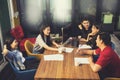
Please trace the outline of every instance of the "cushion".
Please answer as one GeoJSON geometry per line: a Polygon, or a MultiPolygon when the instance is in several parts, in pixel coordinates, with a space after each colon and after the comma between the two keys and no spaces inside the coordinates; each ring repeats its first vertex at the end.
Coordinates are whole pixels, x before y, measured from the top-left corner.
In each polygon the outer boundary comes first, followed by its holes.
{"type": "Polygon", "coordinates": [[[19,26],[17,26],[10,31],[12,32],[10,32],[13,37],[18,41],[22,40],[24,36],[24,33],[22,28],[19,24],[19,26]]]}
{"type": "Polygon", "coordinates": [[[25,51],[24,44],[26,40],[28,40],[32,42],[33,43],[35,43],[35,39],[37,38],[24,38],[24,33],[22,28],[19,24],[19,26],[17,26],[10,31],[12,32],[10,32],[13,37],[19,42],[19,47],[21,51],[25,51]]]}

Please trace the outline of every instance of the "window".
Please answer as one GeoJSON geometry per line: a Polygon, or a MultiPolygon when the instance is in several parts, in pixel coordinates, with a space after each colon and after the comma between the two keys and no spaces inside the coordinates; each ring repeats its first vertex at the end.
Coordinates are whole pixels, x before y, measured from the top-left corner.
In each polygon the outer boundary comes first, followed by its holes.
{"type": "Polygon", "coordinates": [[[71,18],[72,6],[72,0],[50,0],[50,10],[52,14],[53,18],[52,16],[53,20],[53,22],[58,23],[62,23],[71,22],[71,18]]]}
{"type": "Polygon", "coordinates": [[[40,23],[41,21],[42,23],[43,12],[45,9],[44,0],[34,0],[36,1],[32,0],[24,0],[25,2],[25,18],[27,22],[31,25],[35,25],[40,23]]]}
{"type": "Polygon", "coordinates": [[[82,14],[94,15],[95,17],[96,13],[96,0],[80,0],[80,6],[79,7],[81,15],[82,14]]]}
{"type": "Polygon", "coordinates": [[[19,3],[21,5],[19,6],[20,18],[21,24],[26,34],[32,32],[38,33],[39,31],[40,26],[43,21],[43,18],[45,14],[44,13],[46,9],[46,8],[45,4],[46,0],[20,0],[16,3],[19,3]]]}

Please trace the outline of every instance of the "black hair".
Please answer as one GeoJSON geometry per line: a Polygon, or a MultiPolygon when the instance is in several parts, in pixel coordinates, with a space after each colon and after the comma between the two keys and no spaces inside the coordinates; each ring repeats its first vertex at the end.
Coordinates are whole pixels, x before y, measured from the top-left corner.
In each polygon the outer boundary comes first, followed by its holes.
{"type": "MultiPolygon", "coordinates": [[[[43,30],[44,30],[48,27],[50,27],[50,25],[46,23],[43,23],[41,27],[40,28],[40,33],[42,37],[42,38],[45,42],[44,35],[43,30]]],[[[47,36],[47,43],[46,44],[50,46],[51,45],[50,36],[51,35],[47,36]]]]}
{"type": "Polygon", "coordinates": [[[102,32],[98,34],[100,39],[103,40],[104,44],[107,45],[111,46],[111,38],[109,33],[105,32],[102,32]]]}
{"type": "Polygon", "coordinates": [[[81,22],[85,21],[89,21],[89,19],[85,18],[83,18],[81,22]]]}
{"type": "Polygon", "coordinates": [[[5,44],[6,45],[8,50],[9,50],[13,49],[11,47],[12,42],[15,40],[13,37],[8,37],[7,39],[6,37],[5,44]]]}
{"type": "Polygon", "coordinates": [[[84,31],[86,30],[84,26],[82,24],[83,21],[89,21],[89,25],[90,24],[88,28],[89,32],[91,32],[92,25],[91,25],[90,21],[86,18],[82,19],[82,20],[81,24],[84,31]]]}
{"type": "MultiPolygon", "coordinates": [[[[82,22],[84,21],[88,21],[90,25],[89,28],[93,27],[91,25],[91,24],[90,20],[86,17],[83,17],[81,20],[80,24],[84,23],[82,22]]],[[[84,29],[83,25],[82,26],[84,29]]]]}
{"type": "Polygon", "coordinates": [[[102,25],[101,24],[93,23],[94,26],[101,31],[102,27],[102,25]]]}
{"type": "Polygon", "coordinates": [[[87,18],[85,17],[81,19],[81,23],[84,21],[89,21],[89,22],[91,21],[87,18]]]}
{"type": "Polygon", "coordinates": [[[45,28],[49,27],[49,24],[45,23],[43,23],[40,28],[40,34],[43,35],[44,34],[43,31],[45,28]]]}

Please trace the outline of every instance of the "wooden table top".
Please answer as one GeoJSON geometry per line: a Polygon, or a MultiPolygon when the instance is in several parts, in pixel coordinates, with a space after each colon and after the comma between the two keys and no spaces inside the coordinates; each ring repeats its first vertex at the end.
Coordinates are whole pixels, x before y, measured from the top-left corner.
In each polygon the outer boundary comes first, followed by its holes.
{"type": "MultiPolygon", "coordinates": [[[[76,49],[74,49],[72,53],[62,53],[64,56],[64,60],[62,61],[45,61],[44,58],[42,58],[37,70],[35,75],[34,78],[35,80],[48,79],[46,80],[51,79],[51,80],[55,79],[59,79],[64,80],[66,79],[69,80],[67,79],[74,80],[72,79],[76,80],[74,79],[80,80],[84,80],[82,79],[87,80],[100,80],[98,73],[94,73],[91,68],[89,64],[84,64],[79,66],[75,66],[74,63],[74,57],[78,57],[75,55],[76,49]]],[[[58,52],[46,50],[44,54],[57,54],[58,52]]]]}

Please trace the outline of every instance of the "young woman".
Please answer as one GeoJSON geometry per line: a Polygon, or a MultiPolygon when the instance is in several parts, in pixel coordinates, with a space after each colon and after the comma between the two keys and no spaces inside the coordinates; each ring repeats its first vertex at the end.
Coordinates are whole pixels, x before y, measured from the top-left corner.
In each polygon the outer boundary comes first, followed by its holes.
{"type": "Polygon", "coordinates": [[[95,23],[92,27],[92,32],[88,34],[87,40],[86,44],[90,45],[92,48],[92,49],[96,49],[97,48],[96,41],[98,35],[101,31],[101,26],[96,24],[95,23]]]}
{"type": "Polygon", "coordinates": [[[83,38],[80,39],[80,41],[82,41],[91,46],[93,50],[94,49],[97,48],[96,43],[96,41],[95,43],[98,33],[100,33],[100,30],[101,26],[96,24],[93,24],[92,28],[91,29],[91,33],[88,34],[87,39],[83,38]]]}
{"type": "Polygon", "coordinates": [[[59,46],[56,42],[51,39],[50,34],[50,26],[46,24],[45,24],[41,26],[40,30],[40,34],[37,36],[35,44],[33,49],[33,53],[40,54],[38,53],[43,53],[45,49],[49,50],[58,51],[58,48],[56,48],[51,47],[52,44],[56,46],[57,47],[59,46]]]}
{"type": "Polygon", "coordinates": [[[18,43],[15,39],[11,37],[11,38],[6,39],[5,44],[3,50],[3,52],[2,52],[4,56],[7,56],[5,57],[9,60],[7,61],[11,61],[18,70],[34,69],[36,69],[38,67],[39,61],[35,59],[29,59],[27,60],[23,57],[22,52],[17,49],[18,47],[18,43]]]}

